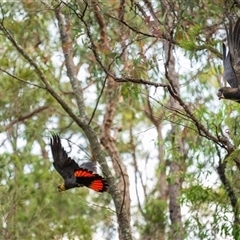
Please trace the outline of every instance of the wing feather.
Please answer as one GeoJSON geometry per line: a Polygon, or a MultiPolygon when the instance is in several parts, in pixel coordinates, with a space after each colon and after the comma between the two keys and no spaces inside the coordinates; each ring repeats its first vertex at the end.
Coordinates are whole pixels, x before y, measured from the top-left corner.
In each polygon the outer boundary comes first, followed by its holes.
{"type": "Polygon", "coordinates": [[[226,57],[226,48],[224,44],[223,50],[223,54],[224,72],[224,76],[229,85],[234,88],[238,87],[239,84],[240,86],[240,19],[239,17],[233,29],[233,24],[231,18],[229,21],[229,33],[227,30],[227,38],[229,50],[229,51],[226,57]]]}
{"type": "Polygon", "coordinates": [[[72,159],[69,157],[64,149],[61,144],[61,141],[58,135],[53,135],[50,141],[50,144],[54,162],[53,163],[53,164],[55,168],[63,178],[65,180],[69,179],[74,177],[74,171],[78,169],[79,169],[79,165],[72,159]]]}

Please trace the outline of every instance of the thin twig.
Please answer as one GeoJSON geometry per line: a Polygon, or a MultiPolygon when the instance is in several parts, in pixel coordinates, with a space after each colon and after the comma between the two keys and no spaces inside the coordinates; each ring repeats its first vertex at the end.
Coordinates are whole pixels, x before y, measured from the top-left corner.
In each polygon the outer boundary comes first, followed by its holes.
{"type": "Polygon", "coordinates": [[[49,108],[48,106],[45,106],[41,107],[32,111],[32,112],[26,114],[18,117],[10,122],[5,128],[5,131],[7,131],[15,124],[19,122],[25,121],[27,119],[32,118],[30,117],[34,116],[44,110],[49,108]]]}
{"type": "Polygon", "coordinates": [[[24,80],[23,79],[16,76],[1,68],[0,67],[0,71],[1,71],[5,73],[11,77],[21,82],[29,85],[34,86],[38,88],[45,89],[46,91],[46,87],[41,86],[28,81],[24,80]]]}

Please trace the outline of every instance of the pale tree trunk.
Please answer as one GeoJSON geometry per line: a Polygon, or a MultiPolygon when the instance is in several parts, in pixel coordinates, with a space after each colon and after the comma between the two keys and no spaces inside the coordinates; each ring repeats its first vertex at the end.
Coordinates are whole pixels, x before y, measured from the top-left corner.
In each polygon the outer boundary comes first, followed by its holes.
{"type": "MultiPolygon", "coordinates": [[[[179,200],[181,193],[182,182],[181,171],[181,167],[183,163],[184,150],[182,142],[180,128],[172,123],[172,128],[170,134],[171,134],[172,148],[172,154],[169,165],[170,169],[169,174],[170,179],[169,184],[169,207],[171,223],[171,239],[179,240],[183,239],[184,232],[183,228],[181,210],[179,200]]],[[[173,56],[173,51],[171,48],[169,51],[169,43],[164,41],[164,50],[166,54],[166,59],[169,58],[168,67],[169,79],[173,85],[175,90],[179,93],[179,89],[178,76],[175,70],[175,60],[173,56]]],[[[180,109],[179,104],[171,96],[169,105],[173,109],[180,109]]]]}
{"type": "MultiPolygon", "coordinates": [[[[149,119],[154,125],[156,129],[157,133],[158,147],[158,161],[159,159],[158,167],[160,171],[159,170],[158,185],[157,185],[159,192],[159,197],[162,201],[166,202],[168,201],[169,193],[167,181],[166,168],[166,163],[164,153],[164,143],[162,133],[162,124],[161,124],[164,117],[164,112],[160,112],[156,117],[156,113],[154,113],[153,109],[150,102],[149,95],[147,98],[147,103],[145,107],[145,111],[146,115],[149,119]]],[[[160,240],[164,240],[165,238],[166,230],[163,226],[163,228],[159,228],[157,232],[154,233],[154,237],[160,240]]]]}
{"type": "MultiPolygon", "coordinates": [[[[123,163],[121,156],[116,145],[116,136],[111,136],[112,125],[115,114],[116,108],[116,104],[118,84],[109,77],[107,87],[107,97],[106,104],[107,102],[106,110],[102,127],[101,132],[101,142],[107,151],[112,160],[113,167],[118,181],[118,189],[122,197],[122,202],[121,209],[117,210],[121,213],[123,210],[126,214],[127,219],[126,220],[126,224],[128,224],[130,230],[130,203],[131,203],[129,191],[129,178],[126,167],[123,163]]],[[[119,232],[119,239],[124,239],[124,238],[120,230],[119,232]]]]}
{"type": "MultiPolygon", "coordinates": [[[[168,187],[166,185],[166,173],[163,171],[159,177],[160,185],[163,184],[160,188],[160,193],[161,197],[165,198],[169,195],[169,208],[171,224],[171,228],[170,239],[177,240],[183,239],[184,233],[181,212],[181,208],[179,202],[180,194],[181,196],[182,179],[180,175],[181,171],[181,167],[183,163],[184,150],[182,141],[181,136],[180,128],[172,124],[171,134],[172,146],[172,155],[169,164],[170,169],[169,174],[169,179],[170,179],[168,187]]],[[[162,43],[165,56],[165,63],[166,77],[172,87],[177,94],[179,94],[179,80],[177,72],[175,70],[175,60],[173,54],[173,45],[170,41],[163,40],[162,43]]],[[[170,9],[169,2],[164,0],[161,0],[162,11],[162,15],[166,16],[164,26],[165,32],[161,34],[166,36],[167,39],[171,39],[171,32],[173,28],[173,19],[171,19],[173,9],[170,9]]],[[[144,2],[152,16],[154,20],[151,26],[156,29],[161,29],[162,24],[156,16],[154,9],[149,0],[144,0],[144,2]]],[[[170,99],[168,107],[177,111],[181,108],[178,102],[170,95],[170,99]]],[[[155,125],[158,131],[158,136],[160,143],[162,139],[161,132],[161,127],[156,121],[154,125],[155,125]]],[[[164,171],[165,166],[164,159],[162,159],[167,157],[163,156],[159,158],[160,160],[160,165],[164,171]]],[[[159,153],[162,154],[163,152],[163,146],[159,145],[159,153]]]]}
{"type": "Polygon", "coordinates": [[[145,107],[145,112],[147,116],[154,125],[156,129],[157,133],[158,147],[158,155],[160,172],[159,177],[159,196],[161,200],[166,201],[168,200],[168,188],[166,178],[166,162],[164,156],[164,143],[162,133],[162,124],[161,124],[164,117],[164,112],[157,115],[158,116],[154,115],[157,113],[154,113],[150,102],[149,96],[148,95],[147,102],[147,103],[145,107]]]}
{"type": "MultiPolygon", "coordinates": [[[[168,186],[166,179],[166,163],[164,154],[163,143],[162,145],[161,123],[160,119],[154,118],[152,113],[148,116],[154,124],[157,130],[158,134],[159,146],[158,145],[160,168],[161,170],[159,178],[159,186],[160,198],[166,201],[169,197],[169,209],[171,224],[171,230],[170,234],[169,239],[178,240],[183,239],[184,233],[181,212],[181,208],[179,203],[179,199],[181,194],[182,181],[181,172],[181,166],[183,162],[184,150],[182,141],[181,136],[180,128],[172,124],[171,134],[172,146],[172,154],[171,158],[169,162],[170,171],[168,176],[170,180],[168,186]]],[[[175,70],[175,60],[173,54],[173,45],[168,41],[162,40],[163,49],[165,56],[165,69],[168,69],[167,79],[174,90],[179,94],[179,80],[178,75],[175,70]]],[[[162,0],[161,2],[162,10],[162,14],[165,18],[164,28],[167,31],[163,33],[167,39],[171,39],[170,33],[173,27],[171,16],[171,11],[168,1],[162,0]]],[[[144,0],[144,2],[154,20],[150,26],[154,29],[161,29],[162,24],[156,16],[155,11],[150,1],[144,0]]],[[[177,110],[181,109],[179,103],[170,95],[170,100],[167,107],[177,110]]],[[[151,107],[148,103],[148,109],[149,113],[151,113],[151,107]]],[[[164,240],[164,235],[160,237],[164,240]]]]}
{"type": "MultiPolygon", "coordinates": [[[[109,76],[106,79],[106,106],[103,123],[101,130],[101,134],[100,139],[102,144],[105,148],[111,158],[114,170],[118,181],[117,185],[122,199],[121,198],[122,203],[119,209],[116,209],[120,216],[125,216],[124,223],[130,231],[130,206],[131,202],[129,190],[129,178],[126,167],[123,162],[120,154],[116,145],[117,138],[117,134],[113,135],[113,121],[115,116],[116,108],[118,102],[119,96],[118,92],[120,84],[114,81],[114,79],[109,76]]],[[[92,7],[94,11],[95,17],[98,24],[101,37],[101,48],[106,50],[111,51],[110,45],[108,41],[107,29],[102,13],[97,0],[92,0],[92,7]]],[[[122,227],[119,226],[119,240],[125,239],[129,239],[131,233],[125,234],[121,231],[122,227]]],[[[124,2],[121,6],[121,10],[119,14],[121,18],[123,18],[124,8],[124,2]]],[[[124,46],[126,37],[122,34],[122,39],[121,43],[124,48],[124,46]]],[[[119,129],[115,128],[115,133],[117,133],[119,129]]],[[[106,63],[106,65],[111,65],[111,63],[106,63]]],[[[119,225],[122,223],[118,220],[119,225]]],[[[123,33],[123,28],[121,32],[123,33]]],[[[123,54],[122,58],[125,56],[123,54]]]]}
{"type": "MultiPolygon", "coordinates": [[[[172,153],[169,165],[170,169],[169,174],[169,210],[170,214],[171,226],[170,239],[177,240],[184,239],[184,230],[182,220],[181,207],[179,201],[180,200],[182,184],[181,167],[183,163],[184,150],[182,141],[180,128],[174,124],[172,124],[171,134],[172,148],[172,153]]],[[[165,67],[166,75],[167,79],[174,90],[179,96],[180,92],[179,81],[179,76],[175,69],[175,59],[173,55],[173,50],[174,46],[171,42],[167,41],[163,41],[163,48],[165,56],[165,67]]],[[[169,39],[171,39],[170,33],[173,28],[173,20],[170,16],[171,10],[168,1],[162,0],[162,9],[164,14],[166,14],[166,19],[165,23],[167,31],[166,34],[169,35],[169,39]]],[[[177,110],[181,110],[181,107],[177,101],[171,96],[170,97],[169,108],[177,110]]]]}

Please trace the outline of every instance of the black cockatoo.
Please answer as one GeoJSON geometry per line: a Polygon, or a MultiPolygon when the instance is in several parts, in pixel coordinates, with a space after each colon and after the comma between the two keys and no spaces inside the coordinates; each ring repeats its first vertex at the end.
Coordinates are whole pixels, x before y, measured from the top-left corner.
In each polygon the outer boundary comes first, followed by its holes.
{"type": "Polygon", "coordinates": [[[79,166],[74,160],[69,157],[64,149],[61,144],[61,141],[58,135],[53,135],[50,141],[51,149],[54,161],[53,164],[58,173],[62,176],[64,180],[64,184],[60,184],[58,187],[59,192],[69,189],[77,187],[81,187],[85,186],[98,192],[102,192],[107,191],[108,185],[106,179],[99,175],[95,173],[96,167],[93,162],[85,162],[79,166]]]}
{"type": "Polygon", "coordinates": [[[218,90],[218,94],[219,99],[223,98],[236,101],[236,102],[240,103],[240,18],[239,18],[236,23],[233,29],[233,25],[232,21],[230,18],[229,25],[229,30],[228,32],[226,28],[227,35],[228,49],[229,47],[228,55],[227,53],[225,44],[223,44],[223,57],[224,73],[224,77],[225,79],[231,87],[222,87],[218,90]]]}

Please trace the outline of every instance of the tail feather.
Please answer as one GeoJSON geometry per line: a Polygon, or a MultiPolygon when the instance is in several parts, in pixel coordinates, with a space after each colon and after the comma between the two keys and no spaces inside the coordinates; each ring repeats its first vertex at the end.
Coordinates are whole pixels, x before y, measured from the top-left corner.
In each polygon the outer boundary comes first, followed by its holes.
{"type": "Polygon", "coordinates": [[[89,188],[98,192],[103,192],[107,191],[108,187],[108,184],[106,179],[99,175],[87,170],[88,169],[77,169],[79,170],[75,170],[74,175],[76,177],[76,181],[80,184],[81,184],[89,188]]]}
{"type": "Polygon", "coordinates": [[[97,180],[93,180],[91,184],[88,186],[87,187],[98,192],[103,192],[107,191],[108,188],[108,184],[107,184],[105,179],[95,179],[97,180]]]}

